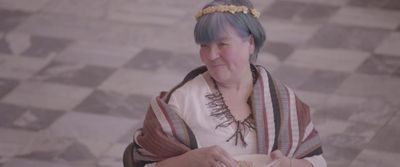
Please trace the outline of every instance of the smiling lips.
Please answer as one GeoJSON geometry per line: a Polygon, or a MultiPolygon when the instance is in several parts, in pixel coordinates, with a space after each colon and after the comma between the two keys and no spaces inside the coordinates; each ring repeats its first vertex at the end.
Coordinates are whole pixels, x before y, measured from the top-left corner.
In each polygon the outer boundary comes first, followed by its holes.
{"type": "Polygon", "coordinates": [[[212,67],[210,68],[217,69],[221,68],[225,66],[225,64],[211,64],[210,66],[212,67]]]}
{"type": "Polygon", "coordinates": [[[210,66],[215,67],[224,66],[224,64],[213,64],[210,66]]]}
{"type": "Polygon", "coordinates": [[[212,61],[214,62],[210,62],[211,67],[218,67],[226,65],[220,61],[212,61]]]}

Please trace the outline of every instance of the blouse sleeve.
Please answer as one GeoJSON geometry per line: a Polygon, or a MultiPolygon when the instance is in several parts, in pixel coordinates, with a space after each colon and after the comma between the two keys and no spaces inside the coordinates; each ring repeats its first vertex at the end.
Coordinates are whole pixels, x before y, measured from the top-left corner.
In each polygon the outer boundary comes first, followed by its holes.
{"type": "MultiPolygon", "coordinates": [[[[315,145],[314,148],[316,149],[310,151],[303,159],[304,159],[310,162],[313,166],[314,167],[327,167],[326,161],[322,155],[322,146],[320,145],[315,145]]],[[[311,121],[305,130],[305,134],[306,134],[303,139],[303,145],[311,144],[319,143],[320,141],[318,133],[315,128],[311,121]]]]}
{"type": "Polygon", "coordinates": [[[315,156],[304,158],[304,159],[310,162],[313,166],[314,167],[327,167],[326,161],[325,160],[323,156],[321,155],[317,155],[315,156]]]}

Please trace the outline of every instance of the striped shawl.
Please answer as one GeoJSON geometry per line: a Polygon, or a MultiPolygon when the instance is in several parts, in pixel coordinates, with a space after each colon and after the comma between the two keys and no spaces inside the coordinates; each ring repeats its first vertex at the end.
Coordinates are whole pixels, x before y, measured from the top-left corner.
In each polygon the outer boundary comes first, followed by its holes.
{"type": "MultiPolygon", "coordinates": [[[[286,156],[300,159],[322,154],[322,149],[320,140],[318,134],[311,121],[309,107],[301,101],[298,98],[290,88],[272,78],[267,70],[260,66],[251,66],[257,69],[258,73],[257,80],[253,88],[253,92],[251,97],[253,114],[256,124],[256,130],[258,147],[258,153],[263,154],[267,154],[278,149],[282,151],[286,156]]],[[[133,154],[133,160],[134,166],[144,166],[144,164],[159,161],[171,157],[180,155],[190,150],[198,148],[196,137],[184,120],[180,118],[176,112],[176,108],[168,104],[170,95],[178,88],[193,78],[207,70],[204,65],[189,73],[182,82],[168,93],[163,93],[151,100],[144,122],[143,127],[136,132],[134,137],[133,154]]]]}

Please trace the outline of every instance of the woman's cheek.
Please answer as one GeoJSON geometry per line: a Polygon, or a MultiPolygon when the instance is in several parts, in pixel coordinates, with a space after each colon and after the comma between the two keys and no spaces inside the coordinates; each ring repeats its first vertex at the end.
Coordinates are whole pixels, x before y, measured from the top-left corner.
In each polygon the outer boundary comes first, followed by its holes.
{"type": "Polygon", "coordinates": [[[199,53],[201,61],[204,63],[205,63],[207,55],[206,54],[204,50],[202,49],[200,49],[199,53]]]}
{"type": "Polygon", "coordinates": [[[226,49],[223,51],[222,52],[221,56],[225,58],[224,59],[228,60],[232,60],[235,59],[235,53],[231,50],[226,49]]]}

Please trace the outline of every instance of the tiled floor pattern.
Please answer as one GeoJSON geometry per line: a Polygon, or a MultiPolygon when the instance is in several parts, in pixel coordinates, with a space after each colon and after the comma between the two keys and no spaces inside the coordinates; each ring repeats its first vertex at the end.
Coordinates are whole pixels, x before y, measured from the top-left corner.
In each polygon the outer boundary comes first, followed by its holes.
{"type": "MultiPolygon", "coordinates": [[[[192,33],[195,22],[193,16],[206,1],[166,0],[0,0],[0,167],[20,167],[24,166],[41,167],[113,167],[122,166],[121,157],[123,149],[129,142],[134,129],[140,126],[149,98],[161,90],[167,90],[180,81],[186,72],[200,64],[197,54],[198,48],[193,41],[192,33]]],[[[253,0],[262,14],[260,19],[267,31],[267,41],[259,58],[259,63],[268,67],[275,76],[294,88],[303,99],[313,107],[313,119],[323,139],[325,155],[330,167],[354,167],[397,166],[400,153],[400,0],[253,0]]]]}

